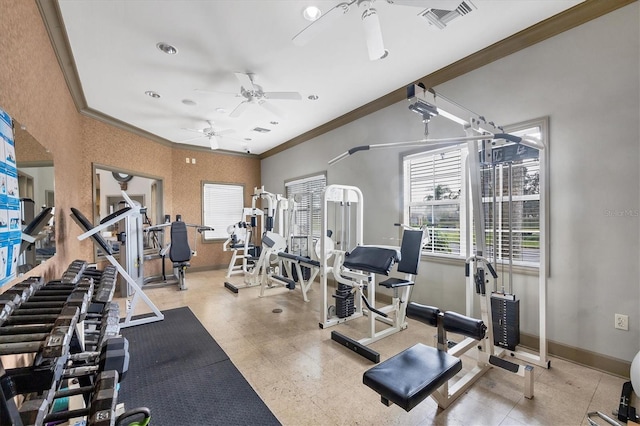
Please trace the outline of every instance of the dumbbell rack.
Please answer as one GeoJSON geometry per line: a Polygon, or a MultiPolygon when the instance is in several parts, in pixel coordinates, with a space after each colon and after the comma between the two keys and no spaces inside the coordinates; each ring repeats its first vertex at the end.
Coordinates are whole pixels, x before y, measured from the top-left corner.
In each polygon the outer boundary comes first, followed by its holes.
{"type": "Polygon", "coordinates": [[[80,416],[86,417],[88,425],[113,425],[115,421],[118,383],[127,371],[129,362],[128,343],[123,337],[119,337],[119,312],[117,303],[112,303],[117,271],[111,265],[101,271],[89,267],[86,261],[77,260],[71,263],[60,279],[44,283],[40,277],[32,277],[14,285],[0,296],[0,355],[23,355],[23,359],[31,359],[31,365],[5,369],[0,358],[0,425],[41,425],[80,416]],[[51,413],[55,400],[74,395],[84,395],[85,409],[51,413]],[[64,389],[70,377],[76,378],[80,386],[77,390],[64,389]]]}

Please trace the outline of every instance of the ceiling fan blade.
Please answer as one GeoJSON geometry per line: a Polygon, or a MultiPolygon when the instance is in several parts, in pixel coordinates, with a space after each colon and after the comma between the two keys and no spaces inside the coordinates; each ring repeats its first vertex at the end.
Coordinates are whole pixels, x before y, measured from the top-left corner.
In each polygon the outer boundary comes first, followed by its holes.
{"type": "Polygon", "coordinates": [[[237,96],[239,96],[237,92],[228,92],[211,90],[201,89],[194,89],[195,92],[207,94],[213,94],[237,96]]]}
{"type": "Polygon", "coordinates": [[[224,129],[226,130],[216,131],[215,134],[217,136],[222,136],[233,133],[236,131],[233,129],[224,129]]]}
{"type": "Polygon", "coordinates": [[[329,10],[326,13],[322,14],[320,18],[310,24],[298,33],[292,38],[294,45],[299,46],[303,46],[305,45],[318,34],[330,28],[335,21],[349,11],[350,3],[340,3],[329,10]]]}
{"type": "Polygon", "coordinates": [[[244,73],[234,73],[241,85],[243,87],[247,90],[254,90],[253,82],[251,78],[248,74],[244,73]]]}
{"type": "Polygon", "coordinates": [[[268,99],[294,100],[301,100],[302,98],[301,94],[297,92],[265,92],[264,97],[268,99]]]}
{"type": "Polygon", "coordinates": [[[200,139],[201,139],[205,136],[199,136],[197,137],[196,137],[184,140],[178,141],[178,143],[185,143],[200,139]]]}
{"type": "Polygon", "coordinates": [[[233,118],[238,117],[244,112],[250,103],[251,102],[245,101],[243,101],[231,112],[229,116],[233,118]]]}
{"type": "Polygon", "coordinates": [[[263,100],[259,102],[260,107],[261,106],[276,116],[280,118],[284,118],[285,117],[285,113],[281,110],[269,102],[263,100]]]}
{"type": "Polygon", "coordinates": [[[204,133],[202,129],[196,129],[186,128],[182,128],[180,129],[185,130],[193,132],[204,133]]]}
{"type": "Polygon", "coordinates": [[[210,139],[209,140],[210,146],[212,150],[217,150],[219,147],[218,141],[215,135],[208,138],[210,139]]]}
{"type": "Polygon", "coordinates": [[[377,60],[385,57],[388,53],[385,51],[379,18],[376,9],[372,8],[370,2],[364,1],[358,5],[364,10],[361,17],[365,33],[366,41],[370,60],[377,60]]]}

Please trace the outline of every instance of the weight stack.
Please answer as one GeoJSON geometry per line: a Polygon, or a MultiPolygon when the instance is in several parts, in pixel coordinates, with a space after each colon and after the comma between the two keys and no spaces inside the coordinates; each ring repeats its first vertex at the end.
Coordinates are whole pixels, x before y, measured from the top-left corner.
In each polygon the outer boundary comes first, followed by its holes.
{"type": "Polygon", "coordinates": [[[338,287],[335,293],[334,297],[336,300],[336,315],[340,318],[345,318],[352,315],[355,311],[354,300],[354,293],[351,292],[352,287],[341,283],[338,283],[338,287]]]}
{"type": "Polygon", "coordinates": [[[519,316],[519,300],[516,300],[514,295],[495,293],[491,296],[492,323],[493,328],[494,344],[509,350],[515,350],[516,346],[520,343],[519,316]]]}

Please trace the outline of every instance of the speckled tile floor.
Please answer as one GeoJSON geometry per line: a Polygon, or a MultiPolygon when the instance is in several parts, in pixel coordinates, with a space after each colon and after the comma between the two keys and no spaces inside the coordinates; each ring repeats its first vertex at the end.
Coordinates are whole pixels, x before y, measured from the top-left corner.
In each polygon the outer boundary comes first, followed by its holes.
{"type": "MultiPolygon", "coordinates": [[[[446,410],[440,410],[432,399],[428,398],[409,413],[394,405],[387,407],[380,403],[379,396],[362,383],[362,374],[374,364],[331,340],[330,335],[333,329],[357,339],[360,319],[326,329],[319,329],[320,291],[316,284],[309,293],[310,302],[305,303],[299,290],[289,291],[283,288],[270,289],[262,299],[258,287],[242,289],[236,295],[224,287],[225,270],[187,273],[187,291],[178,291],[176,286],[146,288],[145,292],[161,310],[188,306],[223,349],[283,425],[564,425],[588,425],[586,414],[591,411],[600,411],[609,415],[616,406],[624,379],[551,357],[551,369],[535,368],[535,396],[531,401],[522,396],[522,378],[492,368],[446,410]],[[281,313],[273,312],[277,307],[281,313]]],[[[433,329],[409,319],[408,329],[371,344],[383,360],[418,342],[432,344],[433,329]]],[[[241,285],[242,277],[235,276],[228,281],[241,285]]],[[[142,306],[136,313],[145,312],[142,306]]]]}

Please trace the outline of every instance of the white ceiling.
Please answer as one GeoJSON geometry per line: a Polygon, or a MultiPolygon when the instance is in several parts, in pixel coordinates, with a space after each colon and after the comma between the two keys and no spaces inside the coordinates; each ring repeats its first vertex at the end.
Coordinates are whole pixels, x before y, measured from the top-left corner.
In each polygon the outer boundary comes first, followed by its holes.
{"type": "MultiPolygon", "coordinates": [[[[582,0],[495,0],[471,0],[477,9],[450,22],[444,30],[437,30],[417,15],[435,2],[427,0],[403,1],[412,5],[389,4],[386,0],[375,1],[388,57],[370,62],[359,10],[355,4],[325,29],[322,19],[313,25],[323,29],[304,47],[295,46],[291,39],[308,24],[301,14],[305,7],[314,3],[325,13],[340,1],[274,0],[159,0],[58,0],[60,13],[84,96],[88,108],[172,142],[208,147],[210,142],[201,134],[184,129],[205,129],[211,120],[216,130],[234,130],[219,140],[220,149],[259,154],[321,125],[577,4],[582,0]],[[235,72],[255,74],[255,81],[267,92],[295,91],[301,94],[302,100],[270,100],[270,104],[282,112],[280,117],[254,103],[235,119],[229,115],[243,100],[235,72]],[[178,49],[177,55],[166,55],[155,46],[159,42],[168,42],[178,49]],[[144,94],[153,90],[162,97],[155,99],[144,94]],[[270,129],[270,133],[256,133],[254,127],[270,129]],[[184,100],[192,100],[197,105],[185,105],[184,100]],[[311,94],[319,97],[315,101],[307,99],[311,94]]],[[[454,9],[462,0],[445,0],[454,9]]]]}

